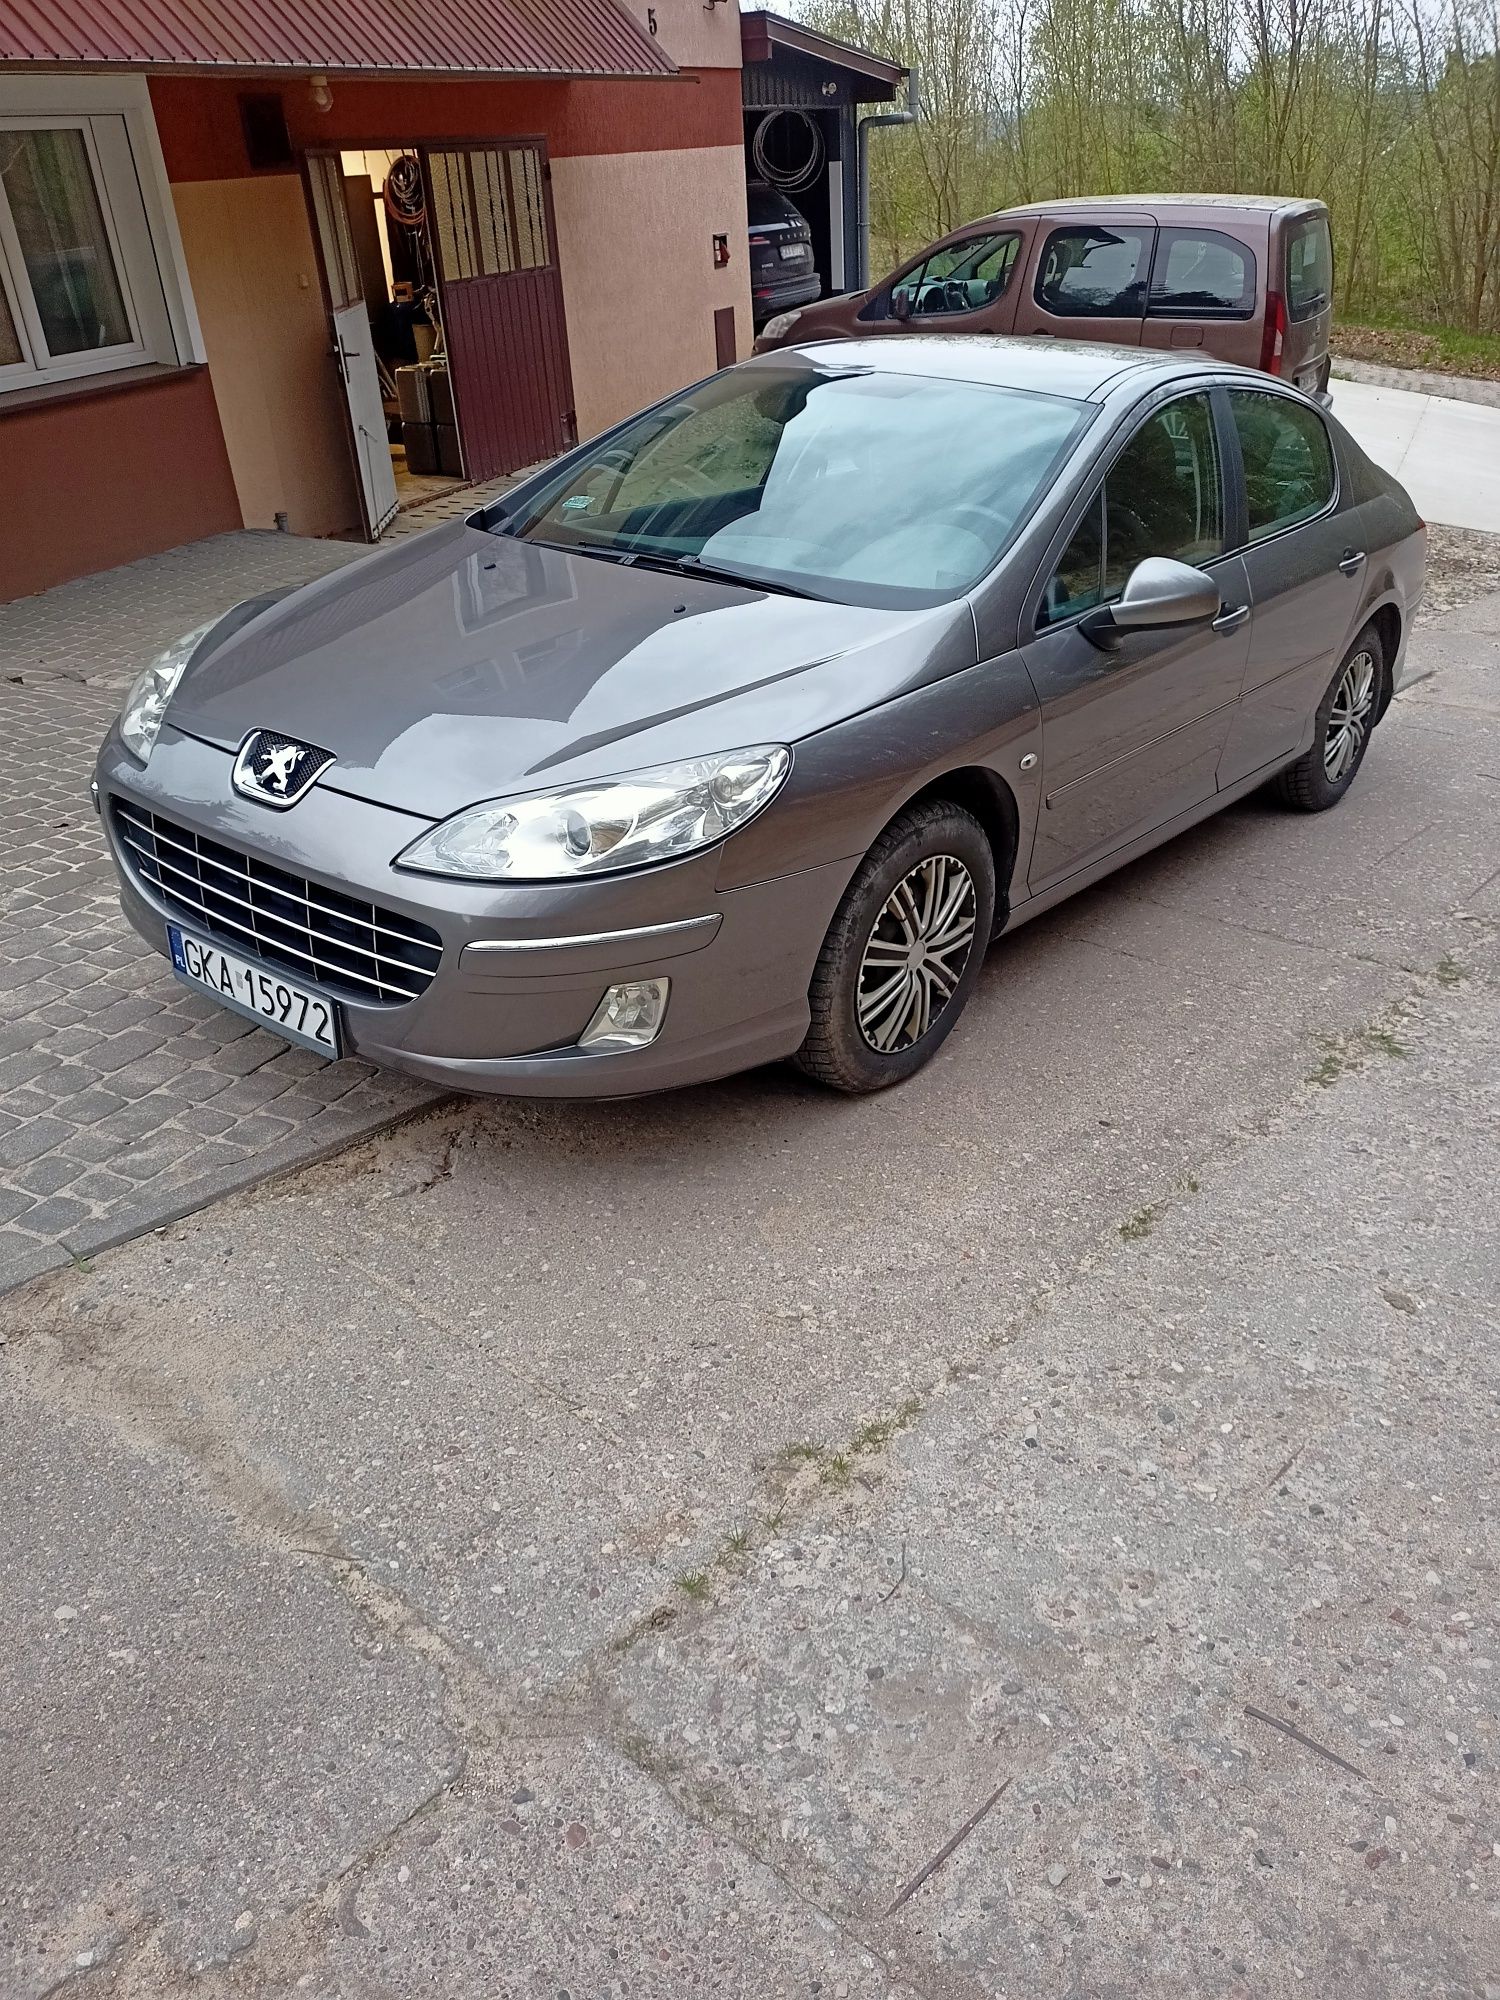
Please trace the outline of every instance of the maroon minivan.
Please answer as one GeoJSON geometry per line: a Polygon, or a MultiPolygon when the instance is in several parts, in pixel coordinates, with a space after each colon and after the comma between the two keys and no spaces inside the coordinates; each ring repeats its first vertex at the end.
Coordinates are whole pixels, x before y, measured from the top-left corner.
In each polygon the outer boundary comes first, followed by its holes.
{"type": "Polygon", "coordinates": [[[779,314],[766,321],[756,351],[821,337],[943,331],[1055,336],[1132,345],[1193,348],[1288,379],[1317,396],[1327,396],[1333,272],[1328,212],[1322,202],[1236,195],[1138,196],[1044,202],[997,213],[956,229],[870,289],[779,314]]]}

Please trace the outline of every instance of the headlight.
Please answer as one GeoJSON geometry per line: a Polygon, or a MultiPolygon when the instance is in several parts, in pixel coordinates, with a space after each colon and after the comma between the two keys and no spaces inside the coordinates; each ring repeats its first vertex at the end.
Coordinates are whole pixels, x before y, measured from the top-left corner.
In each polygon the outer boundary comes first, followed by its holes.
{"type": "Polygon", "coordinates": [[[785,337],[802,317],[801,308],[775,315],[766,322],[761,330],[761,338],[766,339],[779,339],[785,337]]]}
{"type": "Polygon", "coordinates": [[[763,745],[658,767],[549,794],[482,803],[466,809],[425,834],[396,857],[395,865],[436,874],[479,880],[557,880],[623,870],[677,857],[717,842],[747,822],[776,794],[791,766],[791,754],[785,747],[763,745]]]}
{"type": "Polygon", "coordinates": [[[215,618],[186,634],[163,652],[136,680],[130,691],[119,718],[120,735],[126,746],[143,764],[147,762],[156,741],[171,698],[197,646],[220,620],[215,618]]]}

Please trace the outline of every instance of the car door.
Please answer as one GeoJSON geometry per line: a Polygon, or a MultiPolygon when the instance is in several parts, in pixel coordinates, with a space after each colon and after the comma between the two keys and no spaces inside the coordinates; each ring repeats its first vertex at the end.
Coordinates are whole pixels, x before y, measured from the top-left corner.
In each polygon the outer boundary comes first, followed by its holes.
{"type": "Polygon", "coordinates": [[[1358,616],[1365,582],[1366,556],[1358,508],[1339,508],[1337,465],[1330,435],[1320,412],[1301,398],[1272,390],[1228,388],[1229,440],[1234,476],[1243,490],[1244,558],[1252,615],[1241,701],[1226,746],[1218,781],[1223,786],[1299,753],[1358,616]]]}
{"type": "Polygon", "coordinates": [[[1254,367],[1260,360],[1262,318],[1259,303],[1266,228],[1260,227],[1260,258],[1252,241],[1249,227],[1164,226],[1158,229],[1141,344],[1159,348],[1200,348],[1222,359],[1254,367]]]}
{"type": "Polygon", "coordinates": [[[1014,322],[1016,334],[1046,335],[1127,345],[1140,345],[1156,230],[1153,218],[1146,214],[1111,214],[1106,218],[1039,226],[1025,285],[1018,293],[1014,322]]]}
{"type": "Polygon", "coordinates": [[[1138,424],[1069,530],[1042,585],[1023,655],[1041,706],[1043,786],[1029,876],[1031,893],[1040,893],[1210,798],[1243,676],[1248,644],[1245,571],[1238,556],[1230,555],[1224,454],[1210,389],[1160,400],[1138,424]],[[1135,564],[1149,556],[1171,557],[1205,570],[1219,585],[1223,609],[1213,626],[1119,635],[1105,651],[1079,625],[1084,614],[1119,597],[1135,564]]]}
{"type": "Polygon", "coordinates": [[[858,315],[860,332],[923,333],[950,331],[997,333],[1010,331],[1016,310],[1015,277],[1024,260],[1025,233],[1020,228],[984,229],[933,249],[872,298],[858,315]]]}

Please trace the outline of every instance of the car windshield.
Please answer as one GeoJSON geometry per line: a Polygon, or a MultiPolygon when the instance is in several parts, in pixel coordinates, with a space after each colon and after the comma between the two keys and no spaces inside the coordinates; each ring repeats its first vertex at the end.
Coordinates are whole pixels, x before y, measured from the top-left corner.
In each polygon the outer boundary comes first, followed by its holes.
{"type": "Polygon", "coordinates": [[[495,531],[618,560],[726,575],[765,587],[874,607],[936,604],[961,594],[987,572],[1028,516],[1051,471],[1090,409],[1073,400],[981,384],[801,361],[791,366],[753,365],[719,374],[571,457],[556,478],[531,491],[519,510],[492,523],[495,531]]]}

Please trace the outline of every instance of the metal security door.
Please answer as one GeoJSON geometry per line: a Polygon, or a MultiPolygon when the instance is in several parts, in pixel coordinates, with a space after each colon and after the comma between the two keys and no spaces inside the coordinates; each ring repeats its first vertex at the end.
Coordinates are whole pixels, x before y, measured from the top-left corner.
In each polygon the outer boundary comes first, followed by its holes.
{"type": "Polygon", "coordinates": [[[576,441],[576,424],[546,158],[541,142],[529,141],[434,146],[423,153],[429,220],[440,282],[441,318],[467,477],[478,480],[514,471],[554,456],[576,441]]]}
{"type": "Polygon", "coordinates": [[[312,153],[307,157],[308,185],[330,311],[333,359],[338,372],[348,421],[364,527],[369,539],[376,540],[398,510],[398,498],[388,441],[381,387],[367,303],[364,297],[344,193],[342,167],[338,154],[312,153]]]}

